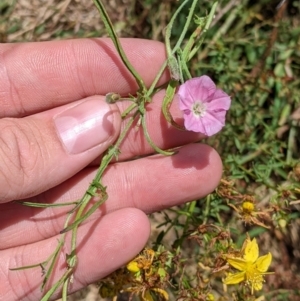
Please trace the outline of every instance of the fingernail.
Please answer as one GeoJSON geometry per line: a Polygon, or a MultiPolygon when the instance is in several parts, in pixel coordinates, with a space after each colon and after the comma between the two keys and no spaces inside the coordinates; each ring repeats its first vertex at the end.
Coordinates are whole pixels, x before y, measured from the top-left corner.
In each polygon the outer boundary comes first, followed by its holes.
{"type": "Polygon", "coordinates": [[[107,103],[98,99],[91,99],[83,102],[57,115],[54,120],[57,131],[62,142],[66,150],[71,154],[77,154],[88,150],[106,141],[112,134],[114,128],[113,125],[113,113],[107,103]]]}

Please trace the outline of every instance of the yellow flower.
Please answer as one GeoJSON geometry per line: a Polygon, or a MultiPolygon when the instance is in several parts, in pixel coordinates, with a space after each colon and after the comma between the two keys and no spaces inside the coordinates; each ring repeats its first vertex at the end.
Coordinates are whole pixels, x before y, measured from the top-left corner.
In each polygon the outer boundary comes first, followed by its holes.
{"type": "Polygon", "coordinates": [[[242,203],[242,207],[243,211],[244,211],[250,214],[254,211],[255,208],[253,203],[248,201],[246,201],[242,203]]]}
{"type": "Polygon", "coordinates": [[[229,273],[223,282],[226,284],[235,284],[239,283],[243,281],[251,285],[251,291],[253,295],[253,290],[261,290],[264,280],[263,276],[266,274],[271,274],[266,272],[268,269],[272,260],[272,256],[270,252],[263,256],[259,257],[259,250],[258,245],[255,238],[251,241],[248,237],[244,244],[243,253],[244,253],[242,257],[235,257],[231,255],[226,255],[226,261],[233,267],[241,272],[235,273],[229,273]]]}
{"type": "Polygon", "coordinates": [[[140,270],[138,263],[136,261],[132,261],[128,263],[126,267],[130,272],[135,273],[139,272],[140,270]]]}
{"type": "Polygon", "coordinates": [[[146,276],[150,276],[152,272],[152,268],[153,262],[155,255],[155,251],[151,249],[147,249],[147,248],[143,250],[140,255],[139,255],[130,262],[128,263],[126,267],[127,269],[128,270],[133,273],[136,273],[144,271],[146,275],[146,276]]]}
{"type": "Polygon", "coordinates": [[[273,210],[267,209],[263,211],[261,211],[257,210],[253,199],[249,196],[248,198],[243,201],[241,205],[236,207],[235,205],[228,203],[227,205],[234,209],[238,214],[241,219],[247,224],[255,224],[262,227],[266,228],[270,228],[270,227],[264,224],[260,219],[269,219],[269,212],[273,210]]]}

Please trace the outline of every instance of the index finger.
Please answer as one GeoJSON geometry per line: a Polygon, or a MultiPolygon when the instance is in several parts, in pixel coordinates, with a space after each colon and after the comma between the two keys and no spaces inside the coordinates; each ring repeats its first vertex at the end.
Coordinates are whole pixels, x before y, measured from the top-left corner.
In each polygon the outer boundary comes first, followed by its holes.
{"type": "MultiPolygon", "coordinates": [[[[124,95],[136,93],[137,84],[122,62],[111,40],[106,38],[98,39],[83,39],[59,41],[12,44],[0,44],[0,117],[21,117],[42,111],[93,95],[104,95],[110,92],[115,92],[124,95]]],[[[164,44],[155,41],[136,39],[121,39],[121,43],[129,60],[148,86],[151,84],[161,66],[166,58],[164,44]]],[[[166,81],[168,76],[166,71],[160,82],[166,81]]]]}

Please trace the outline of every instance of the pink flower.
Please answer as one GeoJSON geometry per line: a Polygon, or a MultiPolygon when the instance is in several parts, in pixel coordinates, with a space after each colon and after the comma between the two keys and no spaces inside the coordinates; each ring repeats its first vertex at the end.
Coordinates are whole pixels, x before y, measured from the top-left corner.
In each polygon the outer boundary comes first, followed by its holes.
{"type": "Polygon", "coordinates": [[[184,125],[187,130],[203,133],[207,136],[211,136],[220,131],[225,124],[225,119],[226,111],[230,108],[231,100],[229,96],[225,92],[220,89],[217,89],[213,81],[208,76],[204,75],[200,77],[188,80],[180,86],[178,91],[179,99],[179,104],[180,110],[182,110],[184,114],[184,125]]]}

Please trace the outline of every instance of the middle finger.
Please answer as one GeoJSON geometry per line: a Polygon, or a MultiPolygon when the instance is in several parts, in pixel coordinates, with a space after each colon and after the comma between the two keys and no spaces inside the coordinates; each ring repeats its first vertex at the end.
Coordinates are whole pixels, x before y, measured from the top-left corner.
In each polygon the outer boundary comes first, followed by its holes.
{"type": "MultiPolygon", "coordinates": [[[[183,146],[175,156],[168,157],[156,155],[127,162],[115,163],[110,166],[104,176],[103,181],[107,188],[109,198],[105,204],[92,215],[92,219],[99,218],[105,213],[126,207],[136,207],[148,213],[203,197],[212,191],[220,180],[222,169],[222,163],[217,153],[210,146],[199,144],[183,146]]],[[[63,228],[63,224],[70,207],[50,208],[45,209],[26,207],[13,203],[1,205],[0,226],[1,230],[0,245],[3,249],[37,241],[56,235],[63,228]]],[[[54,188],[30,200],[31,202],[62,203],[73,201],[81,198],[96,173],[96,169],[91,167],[82,171],[73,178],[54,188]]]]}

